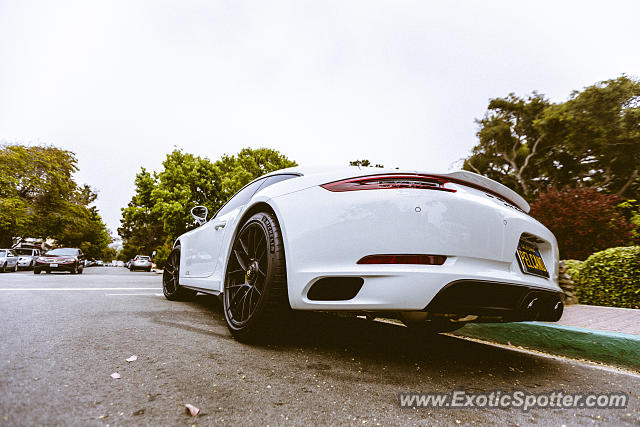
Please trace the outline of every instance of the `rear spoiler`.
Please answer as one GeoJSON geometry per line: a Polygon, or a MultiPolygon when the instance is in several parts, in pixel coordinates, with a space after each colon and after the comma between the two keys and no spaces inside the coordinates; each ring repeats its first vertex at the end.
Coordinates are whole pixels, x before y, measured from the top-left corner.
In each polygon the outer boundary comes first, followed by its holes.
{"type": "Polygon", "coordinates": [[[469,185],[478,189],[498,196],[502,198],[506,201],[516,206],[523,211],[527,213],[530,211],[530,206],[526,200],[517,193],[504,185],[486,177],[467,171],[456,171],[451,173],[437,174],[440,176],[445,177],[454,181],[458,181],[464,185],[469,185]]]}

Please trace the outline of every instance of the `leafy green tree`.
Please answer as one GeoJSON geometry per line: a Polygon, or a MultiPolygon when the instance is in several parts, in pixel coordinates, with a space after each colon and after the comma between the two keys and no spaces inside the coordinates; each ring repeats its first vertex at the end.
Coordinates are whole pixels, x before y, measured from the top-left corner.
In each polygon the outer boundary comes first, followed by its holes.
{"type": "Polygon", "coordinates": [[[125,262],[138,254],[150,255],[155,248],[163,243],[167,236],[163,228],[163,223],[159,215],[153,210],[154,204],[152,193],[157,184],[157,178],[145,169],[136,175],[135,183],[136,187],[135,194],[127,207],[122,209],[121,227],[117,229],[124,242],[121,256],[125,262]]]}
{"type": "Polygon", "coordinates": [[[495,179],[517,191],[530,200],[549,187],[592,186],[601,191],[628,198],[640,198],[640,81],[623,76],[616,79],[600,82],[583,90],[573,92],[566,102],[553,104],[536,92],[524,99],[511,94],[505,98],[490,99],[487,114],[479,121],[478,143],[464,163],[463,168],[495,179]]]}
{"type": "Polygon", "coordinates": [[[156,174],[157,182],[151,192],[152,213],[162,221],[164,232],[170,237],[174,238],[188,230],[193,223],[190,211],[193,206],[200,205],[206,206],[210,211],[216,209],[222,202],[219,189],[220,181],[220,175],[213,163],[206,158],[202,158],[179,150],[173,150],[163,163],[163,170],[156,174]]]}
{"type": "MultiPolygon", "coordinates": [[[[604,81],[588,87],[580,92],[574,91],[567,102],[553,105],[546,110],[539,125],[543,132],[551,137],[555,146],[561,147],[572,156],[572,162],[568,166],[576,169],[572,181],[596,187],[605,192],[623,197],[636,198],[640,195],[640,81],[624,76],[615,79],[604,81]]],[[[568,169],[564,164],[562,169],[568,169]]]]}
{"type": "Polygon", "coordinates": [[[35,146],[29,147],[17,144],[0,145],[0,245],[7,248],[18,237],[53,238],[59,245],[79,247],[90,256],[99,255],[110,242],[110,236],[95,207],[89,206],[97,197],[88,185],[78,186],[72,176],[77,170],[77,163],[74,153],[51,146],[35,146]]]}
{"type": "Polygon", "coordinates": [[[219,172],[220,176],[219,190],[221,202],[216,208],[216,210],[245,185],[254,179],[271,172],[282,169],[297,166],[297,163],[288,159],[287,157],[275,150],[264,148],[255,149],[245,148],[240,151],[237,155],[231,156],[225,155],[219,160],[215,162],[215,166],[219,172]]]}
{"type": "Polygon", "coordinates": [[[297,165],[277,151],[265,148],[255,149],[245,148],[236,155],[226,155],[214,163],[209,160],[177,149],[167,155],[161,171],[152,174],[143,169],[136,177],[136,192],[128,206],[122,210],[121,226],[118,231],[123,240],[123,253],[128,259],[138,253],[151,254],[154,249],[158,252],[155,261],[160,267],[170,252],[173,241],[181,234],[195,226],[193,219],[190,215],[191,208],[197,205],[206,206],[211,214],[215,213],[235,192],[252,180],[269,172],[297,165]]]}
{"type": "Polygon", "coordinates": [[[483,118],[477,121],[480,127],[477,136],[480,142],[474,148],[472,154],[464,163],[463,168],[489,177],[510,187],[530,199],[537,190],[534,183],[545,175],[540,166],[546,159],[549,143],[536,124],[550,103],[540,94],[534,93],[526,98],[521,98],[511,93],[505,98],[498,98],[490,100],[487,112],[483,118]]]}

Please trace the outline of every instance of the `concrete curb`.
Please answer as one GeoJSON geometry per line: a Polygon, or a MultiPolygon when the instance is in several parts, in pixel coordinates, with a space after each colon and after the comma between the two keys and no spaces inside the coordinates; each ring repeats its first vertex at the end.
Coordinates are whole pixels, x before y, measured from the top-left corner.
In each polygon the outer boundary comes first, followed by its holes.
{"type": "Polygon", "coordinates": [[[451,334],[455,335],[491,341],[503,344],[509,344],[559,355],[605,363],[640,371],[640,335],[633,335],[580,328],[541,322],[519,322],[515,323],[470,323],[451,334]]]}

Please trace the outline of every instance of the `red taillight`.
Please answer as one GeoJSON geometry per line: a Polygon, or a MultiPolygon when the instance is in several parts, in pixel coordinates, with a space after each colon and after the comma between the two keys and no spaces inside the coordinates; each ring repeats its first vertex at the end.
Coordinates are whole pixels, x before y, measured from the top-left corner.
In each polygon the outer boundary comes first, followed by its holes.
{"type": "Polygon", "coordinates": [[[391,189],[408,188],[436,190],[450,192],[456,192],[456,190],[451,188],[446,188],[444,185],[450,181],[444,178],[436,176],[412,174],[390,174],[386,175],[378,175],[353,178],[333,182],[322,185],[328,191],[339,192],[362,190],[391,189]]]}
{"type": "Polygon", "coordinates": [[[442,255],[427,255],[418,254],[414,255],[372,255],[366,256],[360,259],[356,264],[411,264],[434,265],[442,265],[446,261],[447,257],[442,255]]]}

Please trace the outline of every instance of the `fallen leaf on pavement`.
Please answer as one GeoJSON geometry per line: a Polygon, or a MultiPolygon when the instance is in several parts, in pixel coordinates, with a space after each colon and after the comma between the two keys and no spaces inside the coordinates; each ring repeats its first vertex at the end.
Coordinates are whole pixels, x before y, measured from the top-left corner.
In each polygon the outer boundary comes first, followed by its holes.
{"type": "Polygon", "coordinates": [[[121,375],[119,373],[115,372],[115,373],[110,374],[111,378],[116,379],[120,379],[121,377],[121,375]]]}
{"type": "Polygon", "coordinates": [[[132,362],[137,360],[137,355],[133,355],[131,356],[125,360],[128,362],[132,362]]]}
{"type": "Polygon", "coordinates": [[[190,404],[185,404],[186,409],[190,414],[193,417],[197,416],[200,411],[200,409],[190,404]]]}

